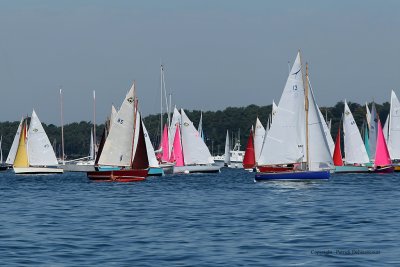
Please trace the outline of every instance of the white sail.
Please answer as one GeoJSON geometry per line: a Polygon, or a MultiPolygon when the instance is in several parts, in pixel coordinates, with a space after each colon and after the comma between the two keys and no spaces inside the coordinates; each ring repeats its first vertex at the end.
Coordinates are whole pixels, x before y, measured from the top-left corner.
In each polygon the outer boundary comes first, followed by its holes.
{"type": "Polygon", "coordinates": [[[89,151],[89,158],[90,160],[94,160],[95,154],[94,142],[93,135],[93,129],[92,127],[91,132],[90,144],[89,151]]]}
{"type": "Polygon", "coordinates": [[[28,149],[28,157],[30,166],[54,166],[59,164],[56,158],[55,154],[48,137],[44,130],[42,125],[37,115],[34,110],[33,110],[29,127],[27,139],[28,149]]]}
{"type": "Polygon", "coordinates": [[[392,91],[391,96],[390,116],[389,117],[389,127],[388,146],[390,157],[393,159],[400,159],[400,103],[394,91],[392,91]]]}
{"type": "Polygon", "coordinates": [[[131,166],[132,149],[133,135],[134,113],[134,99],[135,89],[133,84],[131,88],[127,94],[115,119],[111,123],[110,131],[106,140],[104,144],[103,150],[100,156],[98,164],[101,165],[120,166],[124,166],[126,167],[131,166]]]}
{"type": "Polygon", "coordinates": [[[178,122],[180,126],[181,124],[181,116],[179,112],[175,106],[173,114],[173,116],[171,121],[171,125],[169,127],[169,137],[168,135],[169,141],[169,149],[170,155],[172,151],[172,147],[176,130],[176,125],[178,122]]]}
{"type": "Polygon", "coordinates": [[[212,157],[208,148],[204,142],[200,135],[193,125],[193,124],[189,119],[185,113],[183,109],[181,109],[182,129],[181,127],[182,139],[182,143],[184,159],[185,165],[206,164],[214,163],[213,157],[212,157]]]}
{"type": "Polygon", "coordinates": [[[371,117],[371,113],[368,106],[368,103],[364,104],[366,105],[366,117],[368,125],[368,126],[370,125],[371,117]]]}
{"type": "Polygon", "coordinates": [[[364,164],[369,162],[369,158],[359,130],[351,112],[346,101],[345,102],[343,121],[344,142],[345,162],[349,164],[364,164]]]}
{"type": "Polygon", "coordinates": [[[258,163],[258,165],[283,164],[306,161],[305,154],[305,118],[304,95],[304,90],[302,69],[300,57],[300,53],[298,53],[289,75],[280,100],[269,131],[268,132],[266,141],[261,153],[258,163]]]}
{"type": "Polygon", "coordinates": [[[227,129],[227,132],[225,146],[224,162],[226,165],[230,165],[230,143],[229,132],[227,129]]]}
{"type": "Polygon", "coordinates": [[[322,123],[323,129],[326,137],[331,155],[332,156],[333,156],[334,150],[335,145],[332,137],[330,131],[329,127],[326,122],[319,108],[318,107],[318,111],[320,119],[322,123]]]}
{"type": "Polygon", "coordinates": [[[331,169],[333,165],[332,155],[330,151],[329,145],[327,140],[327,136],[324,127],[325,121],[320,115],[321,113],[316,103],[314,93],[312,89],[310,82],[308,78],[308,85],[309,90],[308,101],[309,105],[308,118],[309,150],[309,171],[317,171],[327,169],[331,169]]]}
{"type": "Polygon", "coordinates": [[[372,104],[372,105],[370,121],[369,126],[369,144],[371,160],[375,160],[374,159],[376,152],[377,135],[378,127],[378,117],[375,105],[375,103],[372,104]]]}
{"type": "Polygon", "coordinates": [[[266,132],[261,122],[257,116],[256,123],[254,134],[254,147],[255,159],[257,163],[260,156],[263,145],[263,144],[265,137],[266,132]]]}
{"type": "Polygon", "coordinates": [[[155,152],[152,144],[147,130],[143,121],[141,119],[142,123],[143,131],[145,140],[146,148],[148,157],[149,167],[159,168],[159,164],[155,155],[155,152]]]}
{"type": "Polygon", "coordinates": [[[386,118],[385,125],[384,123],[383,131],[384,137],[386,142],[388,143],[389,129],[390,113],[390,111],[386,118]]]}
{"type": "Polygon", "coordinates": [[[12,165],[14,162],[15,157],[17,152],[21,131],[23,120],[22,118],[18,127],[17,131],[10,149],[8,156],[7,155],[6,163],[12,165]]]}

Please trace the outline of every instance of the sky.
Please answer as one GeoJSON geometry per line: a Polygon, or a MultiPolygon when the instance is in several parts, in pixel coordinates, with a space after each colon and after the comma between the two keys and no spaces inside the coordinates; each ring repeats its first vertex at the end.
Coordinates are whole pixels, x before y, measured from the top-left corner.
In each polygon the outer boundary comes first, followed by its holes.
{"type": "Polygon", "coordinates": [[[359,103],[374,100],[379,103],[388,101],[392,89],[400,94],[400,33],[400,1],[343,0],[285,1],[250,0],[246,1],[224,0],[117,0],[113,1],[93,0],[9,0],[0,0],[0,121],[15,121],[35,110],[42,122],[60,125],[60,101],[59,88],[63,87],[64,122],[91,121],[93,117],[93,90],[96,90],[96,122],[103,122],[111,110],[111,104],[120,105],[131,84],[135,82],[141,110],[144,115],[160,113],[160,62],[165,65],[166,88],[172,93],[173,104],[180,108],[192,110],[220,110],[229,106],[270,105],[273,99],[278,102],[288,75],[288,61],[293,62],[297,52],[301,48],[303,62],[309,62],[310,77],[319,106],[331,106],[344,99],[359,103]]]}

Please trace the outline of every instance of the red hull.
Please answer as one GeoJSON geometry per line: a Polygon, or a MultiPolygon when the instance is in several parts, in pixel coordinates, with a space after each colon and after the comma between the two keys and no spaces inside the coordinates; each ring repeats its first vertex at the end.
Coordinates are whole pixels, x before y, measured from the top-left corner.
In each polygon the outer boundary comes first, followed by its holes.
{"type": "Polygon", "coordinates": [[[259,172],[264,173],[273,173],[288,172],[293,171],[293,167],[275,166],[258,166],[259,172]]]}
{"type": "Polygon", "coordinates": [[[144,181],[148,175],[148,170],[144,170],[135,169],[131,170],[121,170],[105,171],[101,171],[87,172],[87,177],[91,180],[96,181],[117,182],[133,182],[144,181]]]}

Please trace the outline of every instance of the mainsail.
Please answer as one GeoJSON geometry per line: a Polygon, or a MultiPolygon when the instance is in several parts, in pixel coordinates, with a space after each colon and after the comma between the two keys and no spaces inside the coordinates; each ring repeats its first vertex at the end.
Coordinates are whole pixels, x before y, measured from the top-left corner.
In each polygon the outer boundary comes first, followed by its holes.
{"type": "Polygon", "coordinates": [[[260,157],[258,161],[258,165],[285,164],[306,161],[305,152],[305,120],[304,91],[303,76],[300,56],[299,52],[293,65],[289,75],[273,119],[270,130],[268,132],[260,157]]]}
{"type": "Polygon", "coordinates": [[[345,162],[351,164],[365,164],[369,162],[369,158],[358,128],[346,100],[345,101],[343,121],[344,142],[345,162]]]}
{"type": "Polygon", "coordinates": [[[133,83],[131,88],[127,94],[114,120],[109,122],[111,123],[110,131],[106,140],[101,154],[97,165],[123,166],[127,167],[131,166],[132,156],[133,129],[134,119],[134,102],[135,88],[133,83]]]}
{"type": "Polygon", "coordinates": [[[58,165],[58,162],[48,137],[44,130],[42,125],[35,111],[33,110],[32,114],[28,133],[27,137],[28,151],[28,158],[30,166],[53,166],[58,165]]]}
{"type": "Polygon", "coordinates": [[[206,164],[215,163],[210,153],[208,148],[204,142],[200,135],[193,125],[193,124],[189,119],[185,113],[183,109],[181,109],[182,129],[181,128],[182,138],[182,145],[185,165],[202,164],[206,164]]]}
{"type": "Polygon", "coordinates": [[[394,91],[392,91],[391,96],[390,114],[389,118],[388,135],[387,139],[388,141],[387,143],[391,158],[394,159],[400,159],[400,103],[394,91]]]}

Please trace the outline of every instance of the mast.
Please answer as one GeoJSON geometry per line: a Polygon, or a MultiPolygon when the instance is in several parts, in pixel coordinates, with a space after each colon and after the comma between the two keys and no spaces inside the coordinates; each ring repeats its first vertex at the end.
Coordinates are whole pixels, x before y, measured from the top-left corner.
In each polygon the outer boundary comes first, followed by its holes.
{"type": "Polygon", "coordinates": [[[63,120],[63,99],[62,88],[60,88],[60,100],[61,118],[61,150],[62,164],[65,165],[65,161],[64,146],[64,137],[63,120]]]}
{"type": "Polygon", "coordinates": [[[96,154],[97,154],[96,152],[97,148],[96,150],[97,145],[96,130],[96,107],[95,94],[95,90],[93,90],[93,134],[94,144],[93,142],[94,146],[94,154],[96,159],[96,154]]]}
{"type": "MultiPolygon", "coordinates": [[[[172,95],[173,94],[169,93],[169,102],[168,117],[168,127],[170,127],[171,121],[172,105],[172,95]]],[[[170,90],[171,92],[171,89],[170,90]]]]}
{"type": "Polygon", "coordinates": [[[133,165],[134,155],[134,151],[135,143],[134,145],[135,139],[136,129],[137,111],[138,101],[136,95],[136,87],[135,80],[133,81],[134,93],[133,100],[134,106],[133,110],[134,114],[133,113],[134,118],[133,125],[133,136],[131,154],[131,169],[133,165]]]}
{"type": "Polygon", "coordinates": [[[309,107],[308,94],[309,90],[308,81],[308,63],[306,63],[306,74],[305,93],[305,103],[306,121],[306,154],[307,160],[306,164],[307,170],[309,167],[309,127],[308,123],[309,117],[308,119],[309,107]]]}
{"type": "Polygon", "coordinates": [[[160,143],[161,143],[163,131],[163,79],[163,66],[161,63],[160,72],[160,143]]]}
{"type": "Polygon", "coordinates": [[[390,134],[390,129],[392,121],[392,113],[391,115],[392,111],[393,103],[392,104],[393,100],[393,91],[392,89],[391,98],[390,106],[389,115],[389,120],[387,130],[387,141],[389,144],[390,134]]]}
{"type": "Polygon", "coordinates": [[[1,135],[0,142],[0,164],[4,163],[3,162],[3,158],[2,145],[2,137],[1,135]]]}

